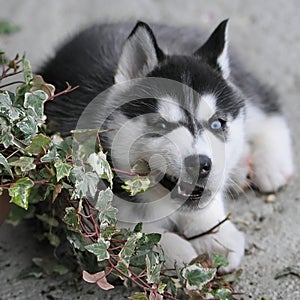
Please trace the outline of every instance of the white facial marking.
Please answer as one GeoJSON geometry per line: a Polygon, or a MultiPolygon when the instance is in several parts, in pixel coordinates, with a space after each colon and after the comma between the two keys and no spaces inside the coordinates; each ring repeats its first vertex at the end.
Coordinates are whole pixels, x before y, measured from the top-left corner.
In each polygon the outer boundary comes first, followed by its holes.
{"type": "Polygon", "coordinates": [[[203,121],[207,121],[215,114],[216,110],[216,97],[212,94],[206,94],[208,95],[203,95],[200,100],[195,114],[198,121],[203,122],[203,121]]]}
{"type": "Polygon", "coordinates": [[[175,103],[171,97],[162,98],[159,104],[159,112],[160,114],[166,121],[174,123],[178,123],[178,122],[183,120],[184,119],[184,115],[180,107],[175,103]]]}

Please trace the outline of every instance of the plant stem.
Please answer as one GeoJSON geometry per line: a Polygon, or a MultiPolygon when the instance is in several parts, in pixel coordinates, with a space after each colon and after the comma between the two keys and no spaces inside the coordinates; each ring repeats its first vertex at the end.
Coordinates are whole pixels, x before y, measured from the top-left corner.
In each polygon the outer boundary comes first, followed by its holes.
{"type": "Polygon", "coordinates": [[[0,90],[1,89],[8,86],[16,84],[25,84],[25,82],[23,81],[13,81],[15,82],[11,82],[0,86],[0,90]]]}
{"type": "Polygon", "coordinates": [[[216,229],[231,218],[231,214],[229,213],[224,219],[214,226],[208,230],[204,232],[197,235],[196,235],[189,237],[184,236],[183,234],[183,237],[185,237],[185,239],[189,241],[203,236],[206,235],[214,233],[215,228],[216,229]]]}

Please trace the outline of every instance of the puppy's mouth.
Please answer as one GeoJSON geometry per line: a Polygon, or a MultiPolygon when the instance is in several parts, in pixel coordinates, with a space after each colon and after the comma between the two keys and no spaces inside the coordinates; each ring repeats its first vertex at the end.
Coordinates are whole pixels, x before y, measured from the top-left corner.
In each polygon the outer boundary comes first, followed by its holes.
{"type": "Polygon", "coordinates": [[[171,192],[171,197],[175,199],[185,200],[186,204],[193,205],[194,201],[196,205],[200,200],[205,190],[205,185],[201,185],[197,183],[188,183],[182,180],[180,180],[176,177],[171,175],[165,174],[163,178],[161,179],[160,184],[171,192]]]}

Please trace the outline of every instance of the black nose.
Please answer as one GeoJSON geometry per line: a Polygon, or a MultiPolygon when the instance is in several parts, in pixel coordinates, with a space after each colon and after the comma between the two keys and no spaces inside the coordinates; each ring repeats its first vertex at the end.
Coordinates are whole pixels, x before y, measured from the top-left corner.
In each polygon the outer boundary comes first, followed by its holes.
{"type": "Polygon", "coordinates": [[[203,178],[207,177],[209,175],[211,168],[212,164],[211,160],[208,156],[204,155],[192,155],[185,158],[185,166],[188,174],[194,178],[196,177],[203,178]]]}

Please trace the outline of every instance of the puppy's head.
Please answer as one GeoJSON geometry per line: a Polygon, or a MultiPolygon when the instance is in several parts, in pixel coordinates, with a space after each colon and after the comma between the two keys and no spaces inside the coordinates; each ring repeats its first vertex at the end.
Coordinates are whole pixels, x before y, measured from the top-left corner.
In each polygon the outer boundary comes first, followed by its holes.
{"type": "Polygon", "coordinates": [[[153,196],[168,194],[171,199],[181,204],[184,208],[197,209],[206,206],[216,193],[224,188],[228,180],[230,172],[236,165],[240,157],[244,141],[244,102],[238,90],[230,81],[230,69],[227,48],[227,21],[223,21],[202,46],[189,56],[183,55],[166,55],[159,46],[154,34],[147,24],[138,22],[125,43],[120,57],[115,76],[116,89],[113,94],[114,112],[107,117],[106,127],[118,128],[108,137],[113,167],[120,169],[127,170],[139,159],[147,160],[157,180],[156,184],[140,197],[146,199],[158,200],[153,196]]]}

